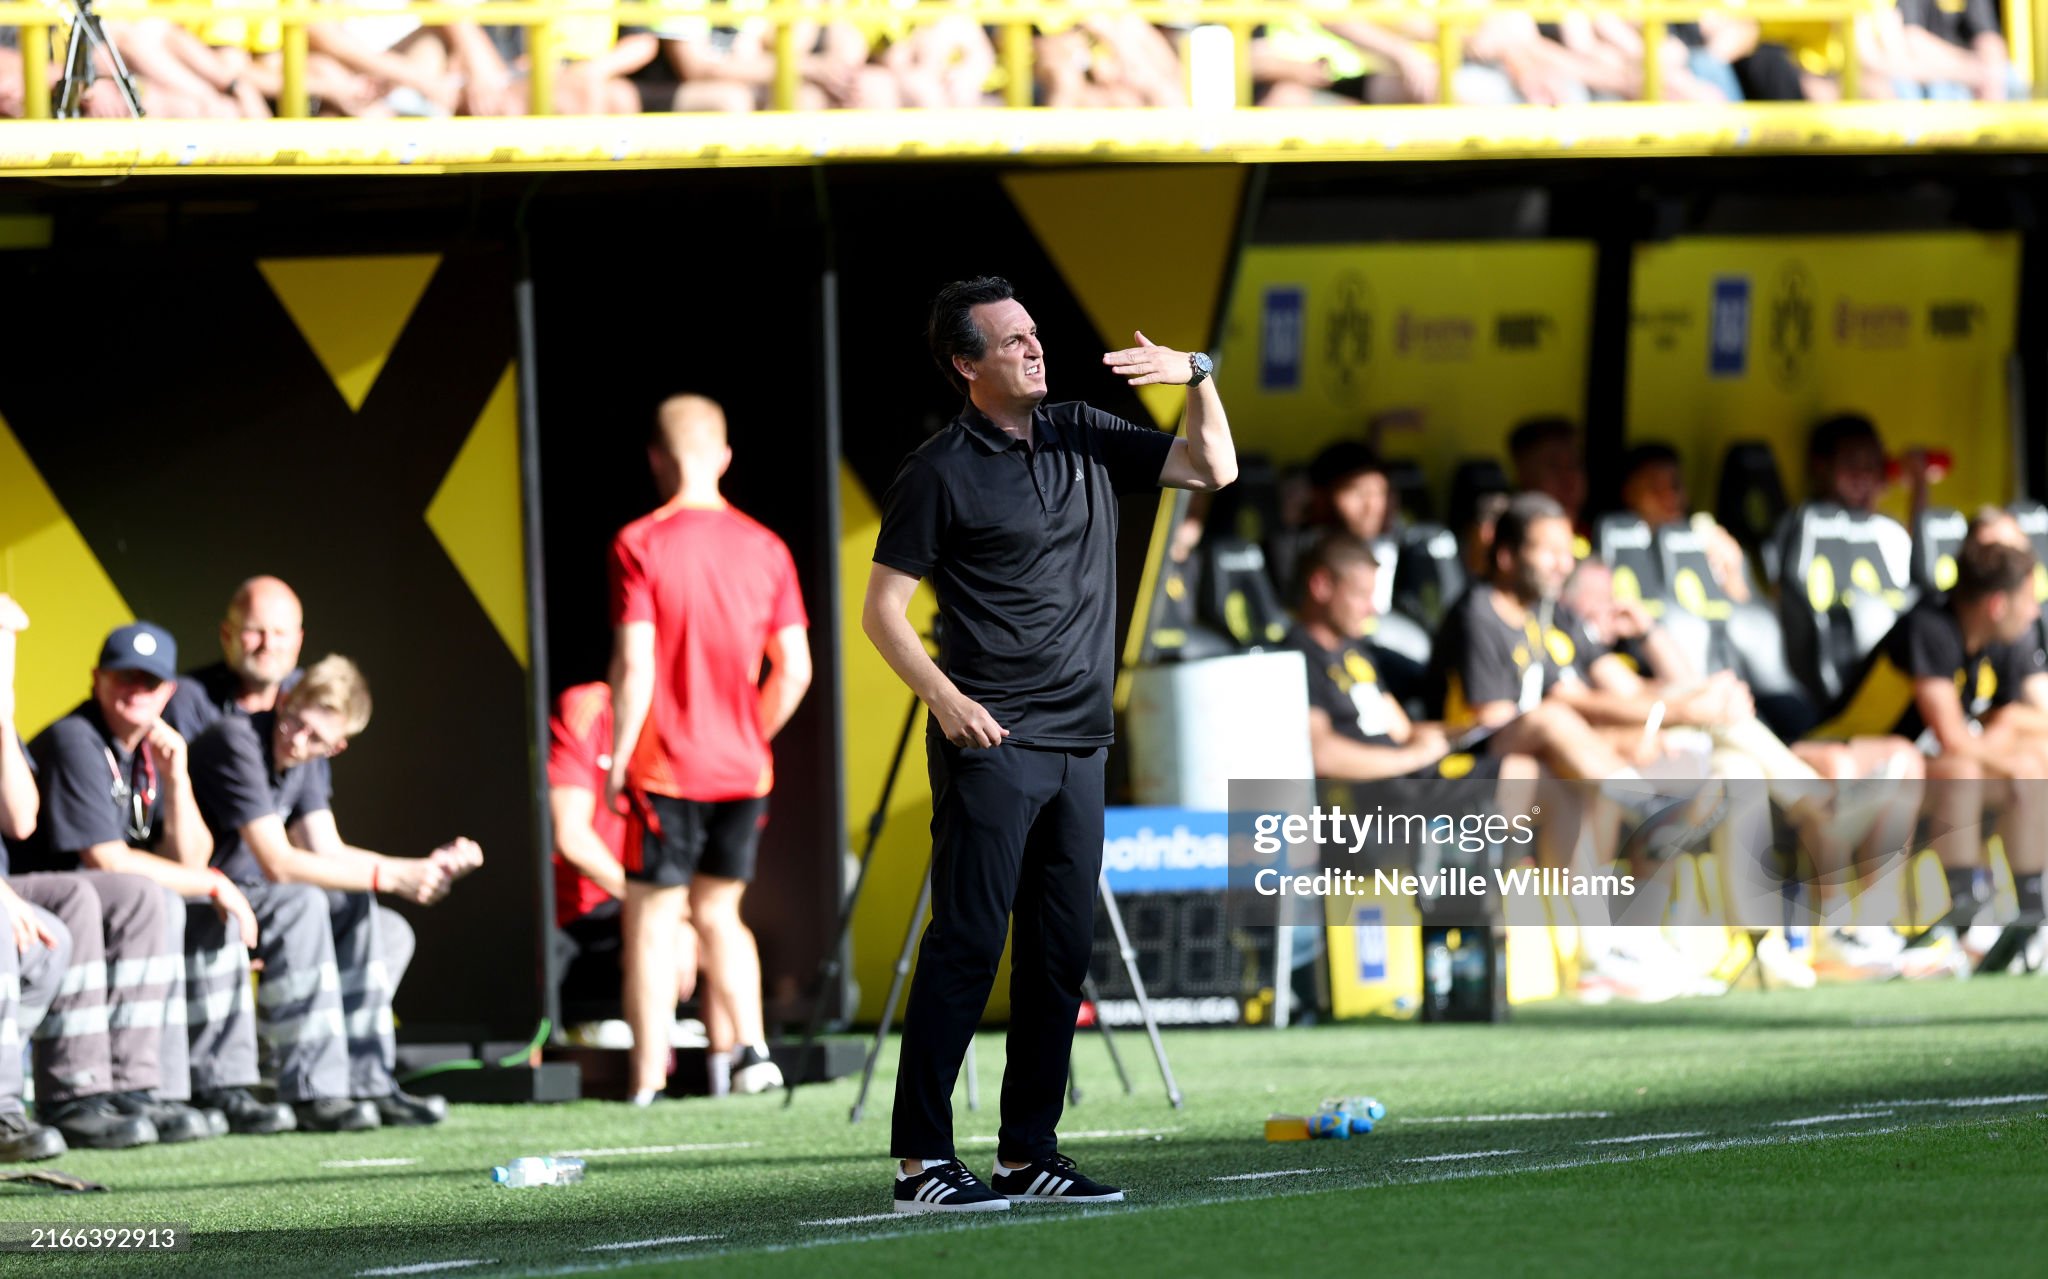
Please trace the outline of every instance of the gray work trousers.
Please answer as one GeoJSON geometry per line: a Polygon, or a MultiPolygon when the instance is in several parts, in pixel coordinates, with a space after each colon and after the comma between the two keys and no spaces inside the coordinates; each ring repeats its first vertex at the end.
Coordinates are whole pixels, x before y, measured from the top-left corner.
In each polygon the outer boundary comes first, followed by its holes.
{"type": "MultiPolygon", "coordinates": [[[[59,988],[34,1036],[36,1093],[40,1108],[106,1092],[157,1091],[165,1082],[160,1055],[165,1039],[166,1005],[180,966],[178,954],[166,947],[165,895],[154,881],[138,876],[95,871],[11,875],[8,882],[20,896],[58,917],[72,935],[72,952],[59,988]]],[[[187,1075],[182,1023],[171,1039],[171,1062],[177,1075],[172,1091],[182,1093],[187,1075]]],[[[182,1004],[173,1015],[183,1023],[182,1004]]]]}
{"type": "Polygon", "coordinates": [[[414,952],[412,927],[395,912],[378,906],[371,893],[330,891],[305,884],[264,884],[243,886],[258,919],[263,970],[256,997],[259,1034],[266,1065],[274,1071],[280,1100],[294,1102],[336,1097],[375,1098],[395,1093],[395,1028],[391,1001],[414,952]]]}
{"type": "Polygon", "coordinates": [[[162,1095],[185,1099],[196,1093],[255,1084],[259,1079],[255,1000],[250,978],[250,956],[237,931],[231,933],[217,908],[208,900],[191,902],[165,888],[166,928],[171,952],[180,958],[179,977],[167,1000],[162,1095]],[[185,1072],[181,1077],[172,1070],[174,1037],[187,1049],[185,1072]],[[171,1034],[174,1019],[181,1036],[171,1034]]]}
{"type": "Polygon", "coordinates": [[[70,933],[61,920],[43,908],[29,906],[48,933],[57,938],[54,948],[36,940],[26,953],[18,952],[10,936],[0,936],[0,1114],[23,1114],[23,1074],[24,1046],[42,1021],[61,984],[71,956],[72,944],[70,933]]]}

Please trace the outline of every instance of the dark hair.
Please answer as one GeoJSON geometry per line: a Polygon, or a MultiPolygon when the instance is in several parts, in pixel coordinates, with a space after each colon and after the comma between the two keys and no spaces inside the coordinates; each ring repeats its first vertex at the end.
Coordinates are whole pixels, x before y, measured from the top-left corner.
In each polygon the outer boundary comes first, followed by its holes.
{"type": "Polygon", "coordinates": [[[1347,532],[1335,531],[1322,535],[1301,554],[1295,567],[1295,579],[1298,601],[1308,600],[1308,586],[1312,573],[1325,571],[1335,575],[1346,569],[1363,565],[1377,570],[1378,562],[1369,544],[1347,532]]]}
{"type": "Polygon", "coordinates": [[[1015,296],[1011,283],[1001,277],[983,276],[947,284],[939,290],[932,303],[928,324],[928,344],[933,357],[950,383],[964,394],[968,386],[951,362],[956,354],[977,361],[986,353],[986,336],[974,321],[971,310],[976,306],[1010,299],[1015,296]]]}
{"type": "Polygon", "coordinates": [[[1661,442],[1646,442],[1629,449],[1623,456],[1620,473],[1624,484],[1643,468],[1655,465],[1669,465],[1675,468],[1680,465],[1679,455],[1673,446],[1661,442]]]}
{"type": "Polygon", "coordinates": [[[2010,592],[2031,581],[2035,564],[2033,553],[2002,543],[1966,542],[1957,554],[1957,578],[1950,595],[1953,600],[1962,602],[2010,592]]]}
{"type": "Polygon", "coordinates": [[[1308,477],[1312,488],[1325,491],[1357,475],[1371,473],[1386,474],[1386,466],[1376,451],[1364,444],[1353,440],[1342,440],[1325,448],[1315,456],[1308,468],[1308,477]]]}
{"type": "Polygon", "coordinates": [[[1845,445],[1866,442],[1881,448],[1881,441],[1874,425],[1868,417],[1855,413],[1840,413],[1828,417],[1813,427],[1808,439],[1807,458],[1809,465],[1833,461],[1845,445]]]}
{"type": "Polygon", "coordinates": [[[1566,511],[1555,499],[1545,494],[1533,491],[1520,493],[1511,498],[1495,523],[1493,546],[1496,553],[1504,547],[1519,553],[1530,527],[1538,521],[1550,519],[1569,520],[1566,511]]]}
{"type": "Polygon", "coordinates": [[[1528,454],[1540,447],[1559,442],[1574,442],[1577,437],[1577,428],[1569,418],[1552,415],[1527,419],[1515,427],[1508,438],[1508,449],[1511,460],[1519,467],[1523,465],[1528,454]]]}

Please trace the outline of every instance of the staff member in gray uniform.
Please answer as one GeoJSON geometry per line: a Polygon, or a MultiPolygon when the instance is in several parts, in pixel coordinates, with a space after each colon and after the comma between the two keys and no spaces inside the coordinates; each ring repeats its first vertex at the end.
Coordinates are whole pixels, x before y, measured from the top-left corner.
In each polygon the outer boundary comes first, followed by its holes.
{"type": "Polygon", "coordinates": [[[931,925],[924,932],[904,1026],[892,1130],[896,1212],[1006,1209],[1011,1198],[1075,1204],[1121,1201],[1122,1191],[1085,1178],[1056,1147],[1072,1039],[1092,942],[1093,908],[1103,849],[1106,747],[1112,742],[1117,495],[1165,486],[1214,491],[1236,478],[1236,456],[1208,358],[1149,343],[1102,356],[1129,385],[1187,385],[1186,438],[1127,422],[1080,402],[1048,404],[1045,353],[1035,324],[1006,281],[988,277],[945,286],[933,302],[927,337],[934,360],[967,401],[953,422],[907,457],[887,496],[864,607],[863,629],[891,667],[929,709],[927,752],[934,798],[931,925]],[[984,1010],[1014,914],[1011,1015],[997,1158],[985,1185],[955,1157],[949,1100],[965,1050],[984,1010]],[[945,625],[944,668],[930,660],[905,611],[921,578],[931,579],[945,625]]]}
{"type": "Polygon", "coordinates": [[[414,951],[413,929],[400,915],[375,903],[379,891],[422,905],[440,901],[454,879],[481,865],[483,853],[470,839],[456,839],[423,858],[395,858],[346,845],[335,824],[319,762],[340,753],[368,723],[372,705],[366,681],[350,660],[332,655],[313,665],[271,711],[225,715],[193,744],[191,766],[195,795],[216,844],[212,863],[247,893],[262,929],[258,950],[266,970],[258,995],[259,1032],[276,1068],[280,1097],[294,1103],[301,1125],[333,1130],[436,1124],[447,1114],[444,1098],[410,1096],[396,1086],[392,998],[414,951]],[[307,919],[324,921],[325,928],[305,929],[307,919]]]}
{"type": "MultiPolygon", "coordinates": [[[[0,1163],[32,1162],[57,1157],[69,1149],[60,1131],[29,1121],[23,1103],[24,1046],[55,996],[72,952],[69,932],[55,916],[25,901],[9,887],[0,869],[0,1163]]],[[[10,597],[0,593],[0,839],[25,840],[34,830],[40,804],[29,761],[14,724],[14,673],[17,634],[28,627],[28,617],[10,597]]]]}
{"type": "MultiPolygon", "coordinates": [[[[78,860],[51,849],[51,835],[78,811],[68,791],[42,808],[29,838],[6,846],[6,867],[15,893],[58,917],[72,937],[72,952],[61,985],[36,1033],[35,1064],[38,1113],[75,1145],[102,1149],[213,1137],[216,1117],[181,1103],[188,1090],[182,999],[176,1000],[176,1032],[165,1034],[181,965],[167,925],[168,904],[162,891],[146,878],[129,874],[78,870],[78,860]]],[[[144,671],[158,640],[154,634],[117,632],[99,658],[124,710],[146,724],[161,708],[161,679],[144,671]]],[[[96,758],[102,807],[124,784],[118,766],[96,758]]],[[[45,732],[30,756],[52,757],[45,732]]],[[[118,800],[125,811],[131,797],[123,791],[118,800]]]]}
{"type": "MultiPolygon", "coordinates": [[[[93,696],[39,735],[31,747],[44,795],[40,825],[22,860],[28,869],[66,871],[85,869],[135,875],[157,882],[165,896],[165,954],[127,975],[168,986],[161,1021],[159,1098],[193,1101],[224,1118],[227,1129],[244,1133],[276,1133],[294,1126],[289,1108],[257,1100],[247,1089],[259,1081],[254,1011],[249,980],[249,951],[257,939],[257,923],[248,902],[232,882],[206,866],[213,844],[194,802],[188,773],[186,741],[159,717],[174,685],[176,644],[163,629],[143,621],[110,633],[93,676],[93,696]]],[[[185,1115],[150,1113],[165,1141],[184,1131],[185,1115]]],[[[116,965],[112,985],[124,984],[123,965],[116,965]]]]}

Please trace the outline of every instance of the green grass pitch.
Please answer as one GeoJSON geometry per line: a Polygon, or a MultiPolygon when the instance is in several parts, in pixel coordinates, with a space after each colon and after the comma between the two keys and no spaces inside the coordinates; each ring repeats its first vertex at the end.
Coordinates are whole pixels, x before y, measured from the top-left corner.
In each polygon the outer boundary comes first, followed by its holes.
{"type": "MultiPolygon", "coordinates": [[[[0,1221],[188,1221],[197,1241],[184,1256],[81,1258],[0,1256],[0,1275],[224,1276],[569,1274],[684,1275],[1087,1273],[1176,1276],[1254,1273],[1653,1273],[1906,1274],[1959,1264],[1982,1274],[2035,1273],[2048,1261],[2048,978],[2010,976],[1959,983],[1754,993],[1649,1008],[1529,1006],[1508,1027],[1380,1025],[1169,1033],[1165,1040],[1187,1104],[1170,1110],[1141,1034],[1118,1036],[1136,1091],[1124,1096],[1092,1031],[1079,1038],[1075,1066],[1085,1097],[1066,1112],[1064,1146],[1093,1175],[1125,1186],[1129,1203],[1085,1211],[1034,1205],[974,1218],[891,1215],[886,1150],[893,1044],[863,1125],[847,1124],[853,1080],[805,1089],[790,1112],[778,1096],[661,1103],[648,1111],[595,1102],[556,1107],[460,1107],[440,1131],[225,1139],[201,1145],[64,1157],[55,1166],[108,1183],[112,1193],[70,1197],[0,1186],[0,1221]],[[1268,1112],[1310,1110],[1325,1094],[1378,1095],[1391,1109],[1377,1133],[1343,1142],[1265,1144],[1260,1129],[1268,1112]],[[521,1153],[591,1152],[582,1186],[513,1191],[491,1186],[487,1169],[521,1153]]],[[[955,1106],[963,1156],[984,1173],[993,1156],[1002,1036],[981,1038],[983,1110],[955,1106]]]]}

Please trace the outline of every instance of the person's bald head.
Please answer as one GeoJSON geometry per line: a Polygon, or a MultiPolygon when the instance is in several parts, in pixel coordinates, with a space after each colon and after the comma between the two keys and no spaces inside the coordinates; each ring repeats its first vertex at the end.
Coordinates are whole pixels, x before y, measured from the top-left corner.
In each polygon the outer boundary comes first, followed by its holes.
{"type": "Polygon", "coordinates": [[[290,586],[275,576],[262,575],[245,580],[233,595],[221,627],[220,638],[224,657],[250,690],[275,690],[297,666],[304,637],[302,603],[290,586]]]}
{"type": "Polygon", "coordinates": [[[716,401],[702,395],[684,394],[670,397],[659,406],[649,449],[650,463],[665,495],[671,495],[686,485],[716,485],[731,460],[724,410],[716,401]]]}
{"type": "Polygon", "coordinates": [[[2032,544],[2017,520],[2009,511],[1997,506],[1986,506],[1979,509],[1970,522],[1965,540],[1969,543],[2001,544],[2032,553],[2032,544]]]}

